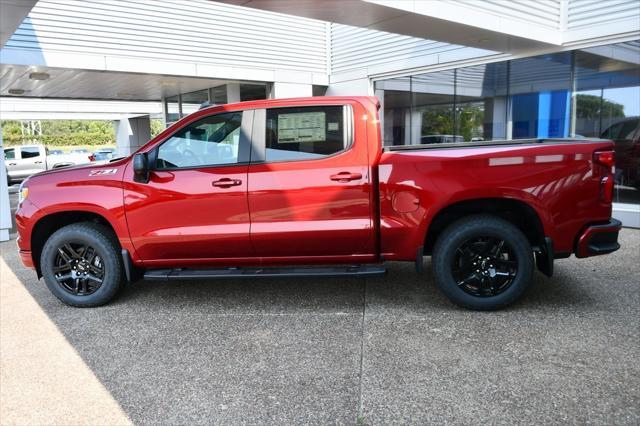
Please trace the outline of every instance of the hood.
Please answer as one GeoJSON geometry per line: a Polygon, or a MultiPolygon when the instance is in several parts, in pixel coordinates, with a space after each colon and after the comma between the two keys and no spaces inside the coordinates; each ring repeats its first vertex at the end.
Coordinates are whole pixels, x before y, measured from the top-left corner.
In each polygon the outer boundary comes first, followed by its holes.
{"type": "Polygon", "coordinates": [[[83,182],[89,179],[95,180],[97,178],[101,180],[107,179],[108,180],[115,179],[121,180],[127,161],[131,157],[125,157],[111,162],[98,164],[92,163],[55,169],[41,172],[31,176],[28,180],[30,186],[41,182],[56,183],[67,182],[65,183],[83,182]]]}

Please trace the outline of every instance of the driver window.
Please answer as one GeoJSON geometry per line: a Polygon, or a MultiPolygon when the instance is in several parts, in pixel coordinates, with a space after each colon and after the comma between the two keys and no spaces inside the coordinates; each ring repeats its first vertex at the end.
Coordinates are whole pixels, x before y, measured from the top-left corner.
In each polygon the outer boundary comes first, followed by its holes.
{"type": "Polygon", "coordinates": [[[156,163],[156,169],[165,169],[232,164],[238,163],[238,152],[241,128],[242,112],[232,112],[210,116],[191,124],[180,130],[163,143],[159,148],[156,163]]]}

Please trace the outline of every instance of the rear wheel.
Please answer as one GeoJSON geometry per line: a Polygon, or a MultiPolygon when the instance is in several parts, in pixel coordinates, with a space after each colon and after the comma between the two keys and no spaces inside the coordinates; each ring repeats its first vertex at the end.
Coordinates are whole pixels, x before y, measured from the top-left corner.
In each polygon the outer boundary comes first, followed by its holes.
{"type": "Polygon", "coordinates": [[[90,223],[79,223],[66,226],[53,233],[46,242],[43,248],[40,266],[46,283],[51,292],[63,302],[69,305],[79,307],[91,307],[106,304],[116,295],[121,286],[122,278],[122,265],[119,257],[117,243],[110,229],[98,224],[90,223]]]}
{"type": "Polygon", "coordinates": [[[527,239],[520,230],[510,223],[494,216],[480,215],[463,219],[452,224],[440,235],[433,251],[433,265],[436,282],[441,291],[453,302],[466,308],[477,310],[494,310],[507,306],[518,298],[531,283],[533,275],[533,255],[531,247],[527,239]]]}

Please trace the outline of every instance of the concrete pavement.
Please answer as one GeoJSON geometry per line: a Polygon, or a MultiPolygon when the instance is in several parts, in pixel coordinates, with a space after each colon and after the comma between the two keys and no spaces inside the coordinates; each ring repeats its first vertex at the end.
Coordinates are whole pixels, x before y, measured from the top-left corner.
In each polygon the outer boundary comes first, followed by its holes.
{"type": "Polygon", "coordinates": [[[488,313],[470,312],[453,307],[437,290],[430,275],[430,261],[425,261],[425,275],[417,276],[412,264],[392,264],[387,277],[364,279],[273,279],[175,283],[141,282],[126,289],[115,302],[102,308],[78,309],[66,307],[54,298],[32,272],[21,268],[13,241],[1,244],[2,377],[0,423],[45,423],[228,424],[255,423],[372,424],[403,423],[557,423],[638,424],[640,420],[640,231],[624,229],[621,235],[623,249],[613,255],[581,260],[573,258],[557,262],[553,280],[539,274],[521,301],[504,311],[488,313]]]}

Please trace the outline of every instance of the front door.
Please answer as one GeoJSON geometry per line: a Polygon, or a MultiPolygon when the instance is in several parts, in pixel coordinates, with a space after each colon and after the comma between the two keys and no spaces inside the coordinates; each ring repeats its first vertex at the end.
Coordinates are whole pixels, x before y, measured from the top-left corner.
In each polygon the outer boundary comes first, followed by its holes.
{"type": "Polygon", "coordinates": [[[227,112],[209,116],[186,125],[148,153],[152,167],[149,183],[135,183],[131,177],[131,173],[127,173],[125,188],[125,202],[126,216],[132,241],[138,255],[148,265],[158,264],[169,265],[173,263],[210,263],[218,259],[227,263],[234,259],[252,256],[249,234],[250,225],[247,202],[247,174],[249,155],[249,139],[253,112],[243,112],[227,112]]]}
{"type": "Polygon", "coordinates": [[[249,206],[251,217],[251,238],[256,253],[266,263],[351,261],[368,260],[375,251],[371,211],[371,174],[368,166],[365,128],[361,124],[354,129],[353,108],[349,105],[328,105],[324,106],[275,108],[255,111],[253,138],[254,150],[249,171],[249,206]]]}

